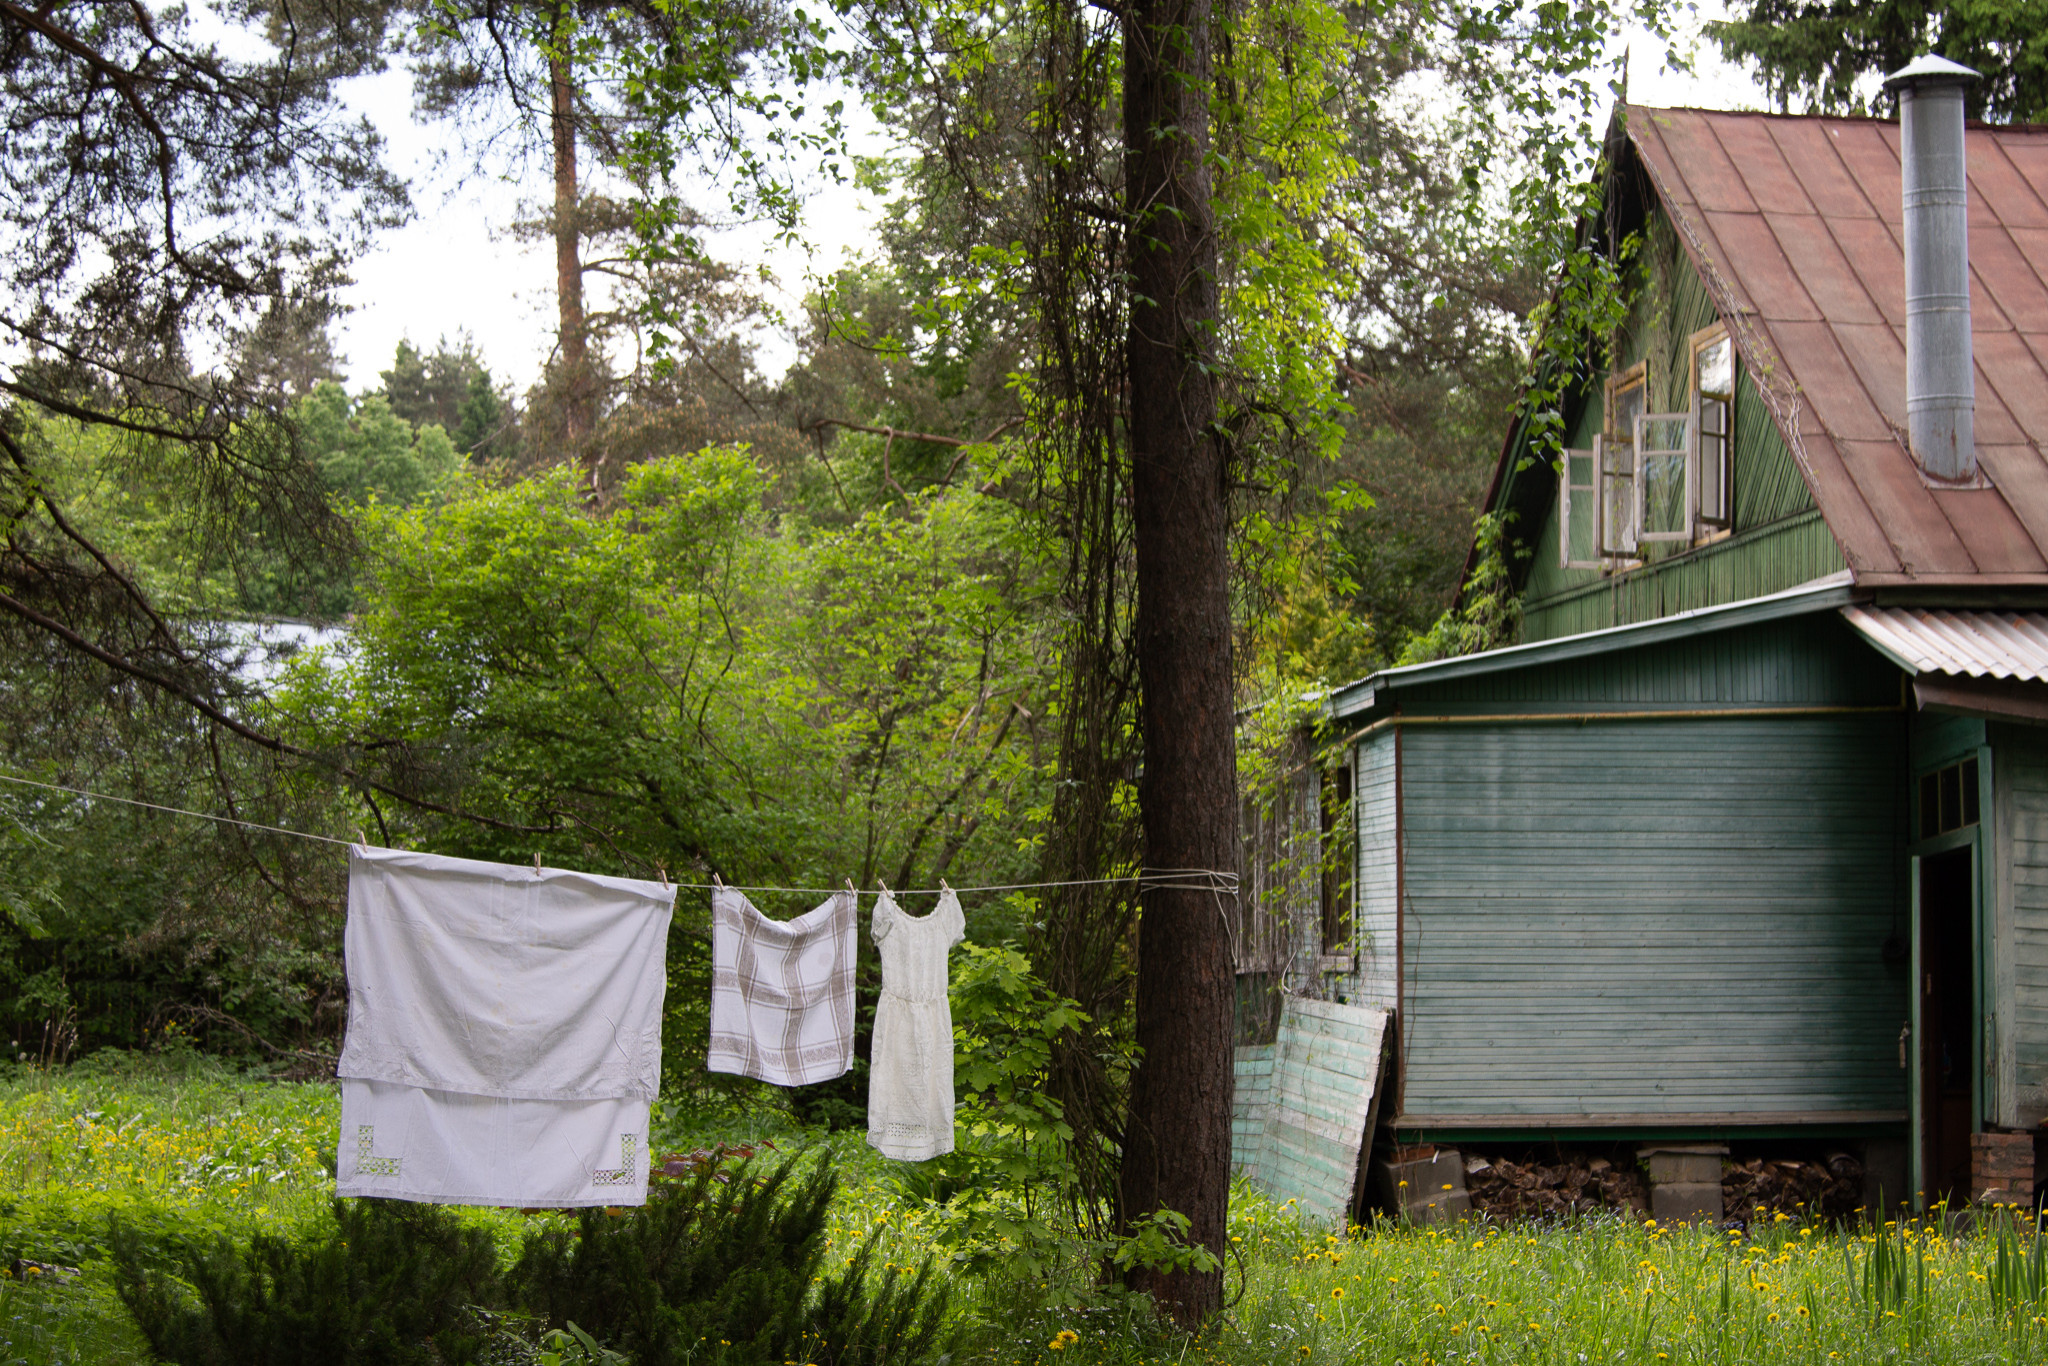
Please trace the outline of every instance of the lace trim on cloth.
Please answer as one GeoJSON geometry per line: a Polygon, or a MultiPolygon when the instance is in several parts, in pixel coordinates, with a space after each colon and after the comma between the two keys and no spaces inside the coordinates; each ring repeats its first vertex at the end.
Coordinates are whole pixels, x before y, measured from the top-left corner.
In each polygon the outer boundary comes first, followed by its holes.
{"type": "Polygon", "coordinates": [[[357,1129],[357,1140],[358,1152],[356,1168],[358,1176],[376,1176],[395,1177],[400,1176],[402,1157],[374,1157],[374,1125],[360,1125],[357,1129]]]}
{"type": "Polygon", "coordinates": [[[638,1184],[636,1158],[637,1136],[629,1133],[620,1135],[622,1166],[617,1169],[594,1169],[591,1174],[592,1184],[598,1186],[634,1186],[638,1184]]]}

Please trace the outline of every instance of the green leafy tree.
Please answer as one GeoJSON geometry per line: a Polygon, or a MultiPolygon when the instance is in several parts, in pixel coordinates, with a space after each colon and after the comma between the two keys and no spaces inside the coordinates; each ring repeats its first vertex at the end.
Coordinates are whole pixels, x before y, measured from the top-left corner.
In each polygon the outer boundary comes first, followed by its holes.
{"type": "Polygon", "coordinates": [[[403,338],[398,345],[391,368],[380,373],[381,391],[392,412],[417,428],[436,424],[448,435],[458,453],[474,460],[509,454],[517,444],[511,403],[498,391],[471,338],[465,332],[454,346],[444,336],[431,353],[424,353],[403,338]]]}
{"type": "Polygon", "coordinates": [[[1984,79],[1964,87],[1966,117],[1997,122],[2048,121],[2048,4],[2040,0],[1873,0],[1746,0],[1728,20],[1708,23],[1707,31],[1730,60],[1750,64],[1781,108],[1823,113],[1868,113],[1878,101],[1880,79],[1930,51],[1977,70],[1984,79]]]}
{"type": "Polygon", "coordinates": [[[447,482],[461,465],[455,447],[438,423],[415,427],[396,412],[383,394],[374,392],[353,403],[339,384],[323,383],[293,410],[301,447],[316,462],[336,498],[357,506],[374,500],[403,507],[419,501],[447,482]]]}

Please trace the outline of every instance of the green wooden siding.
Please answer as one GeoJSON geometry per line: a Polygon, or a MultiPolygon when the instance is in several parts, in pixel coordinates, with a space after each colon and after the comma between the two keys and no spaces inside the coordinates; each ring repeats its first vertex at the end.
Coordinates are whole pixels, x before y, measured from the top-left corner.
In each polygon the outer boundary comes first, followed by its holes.
{"type": "Polygon", "coordinates": [[[1404,712],[1481,712],[1682,707],[1895,706],[1902,702],[1900,671],[1870,648],[1832,611],[1694,635],[1651,648],[1621,650],[1548,664],[1403,688],[1400,695],[1404,712]]]}
{"type": "Polygon", "coordinates": [[[1402,767],[1405,880],[1402,1114],[1433,1118],[1443,1132],[1502,1125],[1704,1124],[1697,1116],[1728,1116],[1728,1123],[1797,1123],[1905,1108],[1896,1041],[1907,1000],[1903,972],[1885,967],[1880,948],[1896,922],[1903,864],[1904,724],[1898,714],[1596,723],[1583,726],[1516,723],[1407,728],[1402,767]]]}
{"type": "MultiPolygon", "coordinates": [[[[1594,583],[1539,599],[1533,593],[1523,600],[1522,640],[1533,642],[1664,617],[1683,611],[1735,602],[1792,588],[1839,571],[1847,565],[1818,512],[1808,512],[1612,578],[1589,575],[1594,583]]],[[[1539,547],[1538,557],[1555,556],[1554,538],[1547,551],[1539,547]]],[[[1546,528],[1545,537],[1554,537],[1554,528],[1546,528]]]]}
{"type": "MultiPolygon", "coordinates": [[[[1530,535],[1531,555],[1523,588],[1523,641],[1536,641],[1634,622],[1775,592],[1839,571],[1847,565],[1814,508],[1809,489],[1748,372],[1739,367],[1735,408],[1734,535],[1702,547],[1646,546],[1643,566],[1615,575],[1588,569],[1566,570],[1558,565],[1557,501],[1551,496],[1542,524],[1530,535]]],[[[1716,319],[1710,298],[1659,212],[1646,236],[1640,285],[1616,342],[1620,370],[1647,359],[1650,403],[1658,412],[1689,409],[1689,339],[1716,319]]],[[[1604,391],[1597,385],[1574,416],[1567,444],[1586,449],[1603,426],[1604,391]]],[[[1538,468],[1521,476],[1555,479],[1538,468]]]]}
{"type": "Polygon", "coordinates": [[[2004,1105],[1994,1104],[1994,1112],[2003,1123],[2032,1129],[2048,1118],[2048,732],[2029,727],[1999,726],[1993,733],[1994,810],[1996,814],[2002,930],[1998,943],[2009,984],[2009,1000],[2000,1004],[1994,1030],[2001,1044],[2004,1105]]]}

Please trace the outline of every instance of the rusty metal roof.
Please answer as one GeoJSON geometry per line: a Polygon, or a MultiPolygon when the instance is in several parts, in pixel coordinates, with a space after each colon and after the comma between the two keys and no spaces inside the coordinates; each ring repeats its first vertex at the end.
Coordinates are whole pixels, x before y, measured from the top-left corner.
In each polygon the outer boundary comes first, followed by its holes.
{"type": "Polygon", "coordinates": [[[2034,612],[1936,610],[1851,606],[1841,609],[1846,620],[1877,649],[1914,675],[1933,673],[2005,680],[2048,682],[2048,614],[2034,612]]]}
{"type": "Polygon", "coordinates": [[[1971,125],[1966,132],[1978,460],[1985,488],[1929,488],[1905,447],[1905,320],[1899,128],[1893,121],[1629,107],[1626,131],[1765,397],[1858,584],[2048,584],[2048,197],[2048,128],[1971,125]]]}

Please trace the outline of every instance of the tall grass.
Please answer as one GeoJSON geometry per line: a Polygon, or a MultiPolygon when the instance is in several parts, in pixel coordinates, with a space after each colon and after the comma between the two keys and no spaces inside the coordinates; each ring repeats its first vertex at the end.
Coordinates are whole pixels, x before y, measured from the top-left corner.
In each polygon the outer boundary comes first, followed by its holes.
{"type": "MultiPolygon", "coordinates": [[[[1543,1227],[1372,1228],[1339,1235],[1311,1227],[1290,1208],[1241,1187],[1233,1196],[1226,1315],[1192,1341],[1163,1330],[1141,1302],[1097,1286],[1085,1252],[1050,1273],[969,1277],[957,1272],[955,1306],[970,1337],[959,1366],[1411,1366],[1644,1363],[2012,1363],[2048,1361],[2048,1252],[2032,1219],[2010,1210],[1966,1221],[1944,1216],[1839,1232],[1794,1218],[1761,1218],[1746,1232],[1660,1225],[1612,1215],[1543,1227]]],[[[332,1087],[270,1084],[205,1064],[132,1061],[53,1073],[0,1071],[0,1266],[17,1255],[87,1267],[71,1286],[23,1288],[0,1276],[0,1363],[142,1362],[143,1347],[110,1292],[101,1254],[110,1213],[173,1237],[188,1233],[295,1232],[326,1218],[336,1106],[332,1087]]],[[[830,1148],[843,1179],[830,1219],[830,1265],[841,1265],[872,1237],[878,1268],[915,1266],[934,1250],[946,1266],[946,1209],[918,1198],[915,1175],[870,1153],[855,1134],[818,1135],[755,1121],[733,1137],[830,1148]]],[[[508,1262],[540,1221],[501,1211],[466,1211],[463,1219],[488,1226],[508,1262]]],[[[705,1144],[720,1133],[683,1117],[672,1137],[705,1144]]]]}

